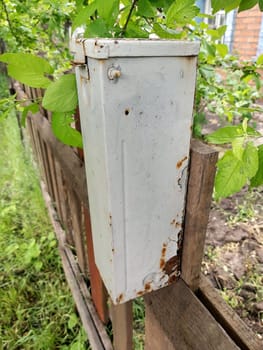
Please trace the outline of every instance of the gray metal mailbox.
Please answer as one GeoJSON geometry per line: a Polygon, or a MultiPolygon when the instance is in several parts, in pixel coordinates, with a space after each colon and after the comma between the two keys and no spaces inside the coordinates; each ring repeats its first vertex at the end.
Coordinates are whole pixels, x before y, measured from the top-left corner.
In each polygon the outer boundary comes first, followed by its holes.
{"type": "Polygon", "coordinates": [[[96,263],[109,293],[114,303],[121,303],[153,290],[161,288],[171,283],[179,275],[178,256],[179,241],[183,223],[192,118],[192,114],[195,86],[197,56],[199,49],[199,43],[195,42],[152,40],[81,39],[74,42],[75,60],[79,65],[76,70],[79,101],[92,228],[96,263]]]}

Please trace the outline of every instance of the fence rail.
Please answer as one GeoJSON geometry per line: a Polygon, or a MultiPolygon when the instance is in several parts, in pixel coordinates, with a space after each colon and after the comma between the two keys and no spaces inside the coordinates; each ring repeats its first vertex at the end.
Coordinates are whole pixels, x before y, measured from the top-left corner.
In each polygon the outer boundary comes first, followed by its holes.
{"type": "MultiPolygon", "coordinates": [[[[27,130],[42,177],[42,191],[58,241],[58,246],[65,274],[85,330],[88,336],[92,349],[119,350],[131,350],[133,346],[133,323],[132,302],[115,306],[109,302],[107,294],[94,259],[92,236],[84,163],[81,151],[62,144],[53,135],[50,124],[51,114],[42,109],[37,115],[27,117],[27,130]],[[110,319],[112,323],[113,335],[113,344],[104,327],[110,319]]],[[[173,350],[204,349],[208,350],[233,349],[256,350],[262,349],[262,343],[227,305],[200,272],[204,246],[205,235],[209,212],[217,153],[198,141],[193,141],[191,147],[191,160],[189,178],[181,261],[181,279],[170,286],[144,296],[146,309],[145,318],[145,350],[173,350]]],[[[43,91],[22,86],[14,81],[13,85],[19,99],[28,99],[33,100],[43,95],[43,91]]],[[[79,122],[76,117],[77,128],[79,122]]]]}

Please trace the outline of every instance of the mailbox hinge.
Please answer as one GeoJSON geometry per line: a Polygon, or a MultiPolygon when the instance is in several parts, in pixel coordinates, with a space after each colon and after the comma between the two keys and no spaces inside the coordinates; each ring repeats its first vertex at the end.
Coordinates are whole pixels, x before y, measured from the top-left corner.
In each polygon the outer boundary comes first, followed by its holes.
{"type": "Polygon", "coordinates": [[[88,63],[88,58],[85,52],[85,48],[84,43],[85,43],[85,39],[79,38],[78,37],[76,38],[73,37],[71,42],[70,49],[74,56],[73,63],[74,66],[84,66],[86,67],[87,75],[85,78],[87,80],[91,79],[90,78],[89,68],[88,63]]]}

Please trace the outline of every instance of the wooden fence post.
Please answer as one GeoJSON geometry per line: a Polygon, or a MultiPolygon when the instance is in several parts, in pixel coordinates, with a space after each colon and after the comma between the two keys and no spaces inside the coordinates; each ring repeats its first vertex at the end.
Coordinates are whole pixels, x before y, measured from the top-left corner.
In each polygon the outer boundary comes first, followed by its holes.
{"type": "Polygon", "coordinates": [[[97,311],[100,318],[103,323],[106,324],[109,318],[108,314],[107,297],[107,293],[99,272],[95,262],[92,234],[91,224],[89,211],[85,206],[84,209],[85,224],[87,244],[88,254],[88,263],[90,276],[91,292],[92,298],[97,311]]]}
{"type": "Polygon", "coordinates": [[[167,287],[152,293],[145,296],[146,310],[146,315],[145,330],[146,334],[145,345],[145,350],[220,350],[224,349],[231,350],[237,350],[239,349],[203,305],[184,282],[181,278],[177,282],[167,287]]]}
{"type": "Polygon", "coordinates": [[[118,305],[113,305],[112,303],[111,310],[111,314],[113,330],[113,338],[114,350],[132,350],[133,342],[133,320],[132,301],[131,301],[118,305]]]}
{"type": "Polygon", "coordinates": [[[214,178],[216,170],[216,164],[218,156],[218,152],[205,144],[197,140],[193,140],[191,144],[191,155],[186,205],[184,230],[182,247],[181,268],[181,277],[193,291],[198,290],[205,241],[206,231],[209,215],[211,202],[211,198],[214,184],[214,178]]]}

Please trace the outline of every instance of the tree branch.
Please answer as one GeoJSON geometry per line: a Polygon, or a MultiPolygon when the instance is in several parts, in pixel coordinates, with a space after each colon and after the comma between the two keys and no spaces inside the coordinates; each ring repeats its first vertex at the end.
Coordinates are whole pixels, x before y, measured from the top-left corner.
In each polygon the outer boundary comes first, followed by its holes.
{"type": "Polygon", "coordinates": [[[0,0],[6,17],[6,19],[8,23],[9,29],[13,37],[14,37],[18,44],[22,42],[20,40],[17,36],[13,28],[13,26],[9,16],[8,10],[4,1],[5,0],[0,0]]]}
{"type": "Polygon", "coordinates": [[[120,36],[123,36],[126,30],[131,17],[133,11],[138,0],[133,0],[133,2],[131,6],[130,10],[123,28],[120,34],[120,36]]]}

